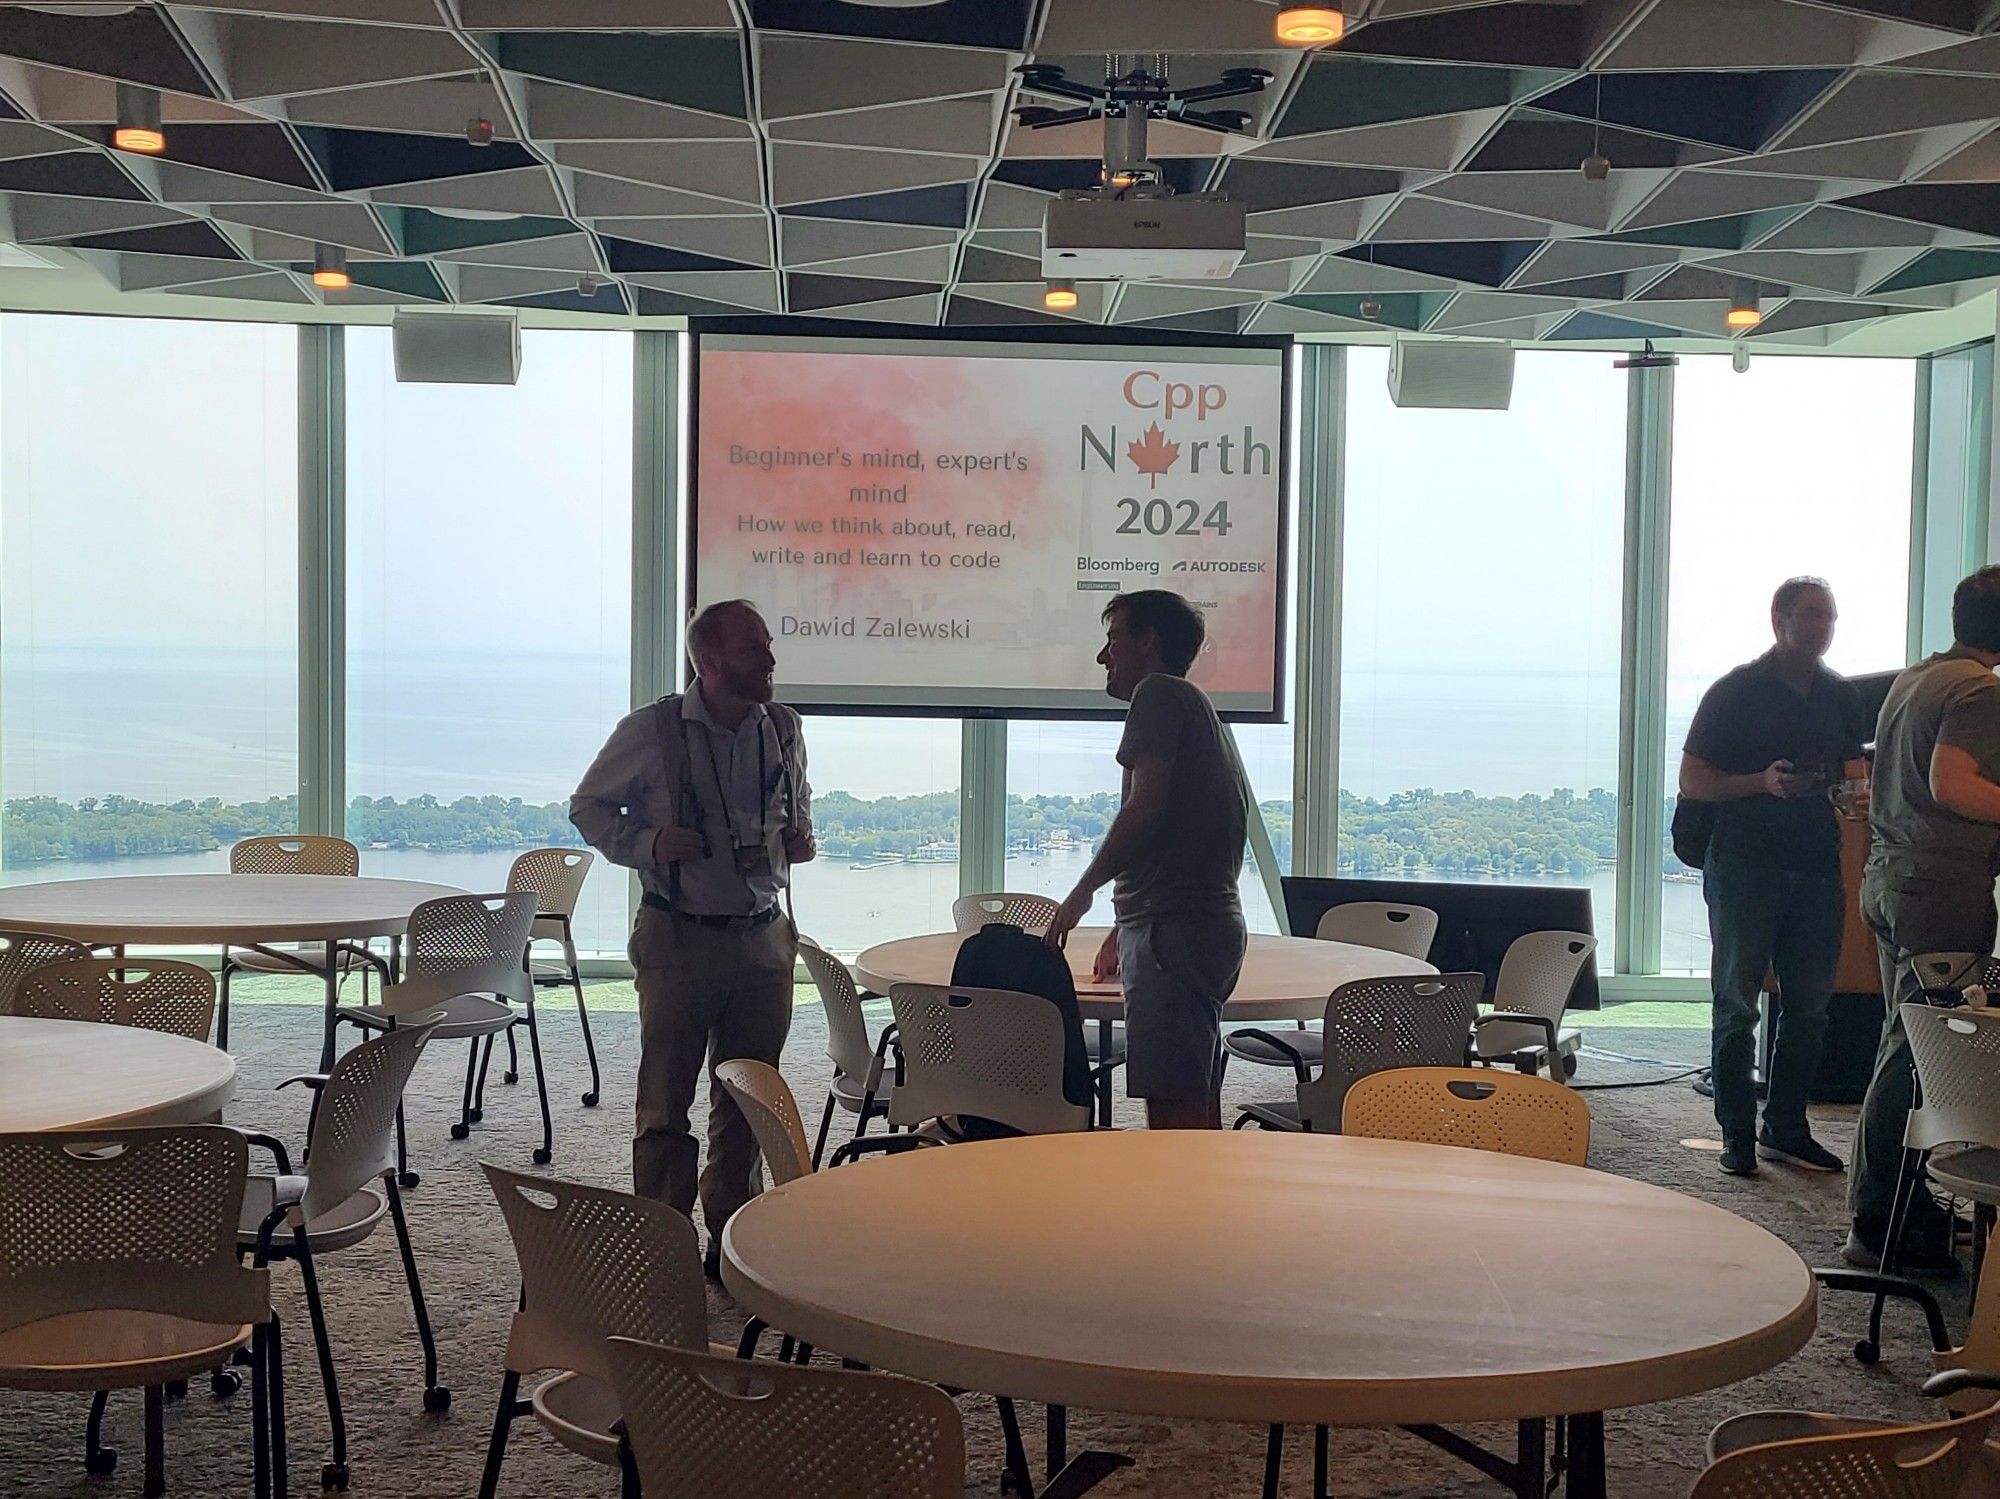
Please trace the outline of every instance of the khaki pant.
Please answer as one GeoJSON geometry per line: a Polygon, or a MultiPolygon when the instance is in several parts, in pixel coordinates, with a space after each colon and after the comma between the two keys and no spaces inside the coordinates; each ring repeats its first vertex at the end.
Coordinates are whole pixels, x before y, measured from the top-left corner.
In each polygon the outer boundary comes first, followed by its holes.
{"type": "MultiPolygon", "coordinates": [[[[755,927],[714,928],[642,904],[628,952],[635,967],[642,1039],[633,1158],[634,1192],[662,1201],[692,1218],[696,1199],[698,1146],[691,1132],[689,1111],[697,1084],[715,1061],[751,1058],[777,1067],[790,1025],[796,945],[795,931],[784,916],[755,927]]],[[[762,1160],[749,1123],[710,1072],[707,1162],[698,1179],[703,1216],[712,1236],[718,1234],[729,1217],[762,1188],[762,1160]]]]}

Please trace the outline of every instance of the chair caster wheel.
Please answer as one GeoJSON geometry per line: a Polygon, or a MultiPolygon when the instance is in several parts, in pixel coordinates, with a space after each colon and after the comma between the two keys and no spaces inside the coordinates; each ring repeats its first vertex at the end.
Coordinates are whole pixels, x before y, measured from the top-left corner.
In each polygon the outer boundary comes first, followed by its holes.
{"type": "Polygon", "coordinates": [[[476,1107],[469,1111],[469,1118],[472,1123],[478,1123],[483,1121],[483,1109],[476,1107]]]}
{"type": "Polygon", "coordinates": [[[349,1487],[350,1473],[348,1465],[344,1463],[327,1462],[322,1466],[321,1481],[323,1490],[344,1492],[349,1487]]]}
{"type": "Polygon", "coordinates": [[[1880,1361],[1880,1347],[1873,1339],[1862,1339],[1855,1344],[1854,1355],[1857,1361],[1865,1366],[1872,1366],[1880,1361]]]}
{"type": "Polygon", "coordinates": [[[463,1121],[451,1125],[449,1129],[449,1137],[455,1141],[463,1141],[469,1137],[469,1125],[463,1121]]]}
{"type": "Polygon", "coordinates": [[[1578,1068],[1578,1061],[1575,1055],[1567,1055],[1562,1060],[1562,1072],[1565,1079],[1575,1078],[1578,1068]]]}
{"type": "Polygon", "coordinates": [[[420,1183],[421,1179],[419,1173],[412,1171],[401,1171],[397,1178],[399,1186],[406,1189],[416,1188],[420,1183]]]}
{"type": "Polygon", "coordinates": [[[114,1472],[118,1462],[118,1451],[113,1448],[103,1447],[86,1455],[85,1462],[86,1471],[94,1476],[108,1476],[114,1472]]]}
{"type": "Polygon", "coordinates": [[[177,1380],[169,1382],[161,1388],[164,1402],[170,1404],[184,1402],[188,1392],[188,1385],[186,1380],[177,1380]]]}
{"type": "Polygon", "coordinates": [[[596,1107],[599,1102],[599,1094],[594,1090],[581,1095],[582,1106],[588,1108],[596,1107]]]}
{"type": "Polygon", "coordinates": [[[545,1147],[539,1147],[534,1150],[532,1157],[534,1164],[541,1165],[549,1165],[552,1160],[552,1151],[545,1147]]]}
{"type": "Polygon", "coordinates": [[[503,1072],[503,1083],[510,1085],[518,1084],[519,1076],[517,1071],[510,1071],[503,1072]]]}
{"type": "Polygon", "coordinates": [[[452,1396],[449,1388],[442,1386],[434,1386],[426,1389],[423,1398],[423,1406],[426,1411],[433,1414],[442,1414],[450,1408],[452,1396]]]}
{"type": "Polygon", "coordinates": [[[213,1398],[220,1400],[232,1397],[240,1391],[242,1381],[240,1375],[232,1370],[221,1370],[211,1374],[210,1387],[213,1398]]]}

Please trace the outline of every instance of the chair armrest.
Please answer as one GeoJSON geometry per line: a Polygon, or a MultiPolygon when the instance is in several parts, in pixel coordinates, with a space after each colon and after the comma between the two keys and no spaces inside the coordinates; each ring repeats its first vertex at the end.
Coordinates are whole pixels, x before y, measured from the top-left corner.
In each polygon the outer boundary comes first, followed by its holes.
{"type": "Polygon", "coordinates": [[[268,1133],[238,1128],[236,1132],[242,1136],[248,1144],[268,1150],[274,1158],[280,1175],[294,1175],[284,1143],[268,1133]]]}
{"type": "Polygon", "coordinates": [[[1495,1010],[1476,1016],[1472,1025],[1475,1042],[1479,1032],[1491,1023],[1508,1023],[1524,1025],[1540,1030],[1551,1058],[1555,1057],[1558,1041],[1557,1023],[1544,1016],[1519,1012],[1495,1010]]]}
{"type": "Polygon", "coordinates": [[[1948,1351],[1953,1345],[1938,1303],[1931,1293],[1914,1282],[1902,1277],[1860,1270],[1833,1268],[1815,1268],[1812,1272],[1815,1280],[1823,1289],[1875,1295],[1914,1303],[1925,1318],[1934,1352],[1948,1351]]]}
{"type": "Polygon", "coordinates": [[[933,1143],[913,1134],[868,1136],[848,1142],[837,1149],[826,1170],[851,1162],[867,1151],[899,1152],[921,1148],[933,1143]]]}
{"type": "Polygon", "coordinates": [[[1253,1037],[1278,1050],[1289,1060],[1295,1072],[1297,1082],[1302,1085],[1311,1082],[1311,1073],[1304,1057],[1299,1051],[1276,1034],[1262,1029],[1253,1028],[1236,1031],[1233,1035],[1253,1037]]]}
{"type": "Polygon", "coordinates": [[[276,1085],[276,1090],[295,1084],[302,1084],[316,1093],[327,1084],[329,1074],[316,1073],[295,1075],[287,1078],[276,1085]]]}
{"type": "Polygon", "coordinates": [[[1962,1369],[1953,1369],[1940,1372],[1930,1377],[1921,1387],[1922,1393],[1933,1398],[1947,1398],[1966,1390],[2000,1391],[2000,1373],[1962,1369]]]}

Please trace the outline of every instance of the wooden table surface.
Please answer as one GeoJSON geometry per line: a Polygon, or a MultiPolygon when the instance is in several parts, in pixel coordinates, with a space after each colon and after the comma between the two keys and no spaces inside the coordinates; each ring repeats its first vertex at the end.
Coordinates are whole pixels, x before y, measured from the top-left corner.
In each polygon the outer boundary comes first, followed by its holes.
{"type": "Polygon", "coordinates": [[[1259,1423],[1365,1425],[1515,1420],[1647,1404],[1731,1384],[1777,1364],[1806,1343],[1816,1323],[1815,1283],[1800,1256],[1765,1230],[1698,1199],[1591,1170],[1468,1150],[1320,1134],[1103,1131],[923,1149],[820,1172],[754,1198],[724,1230],[724,1281],[736,1301],[774,1327],[872,1366],[986,1393],[1090,1409],[1259,1423]]]}
{"type": "MultiPolygon", "coordinates": [[[[1241,975],[1223,1014],[1226,1021],[1319,1019],[1328,997],[1337,986],[1355,979],[1438,972],[1430,963],[1366,946],[1285,936],[1250,934],[1241,975]]],[[[948,984],[963,933],[939,933],[889,941],[862,952],[853,969],[862,986],[882,995],[898,982],[948,984]]],[[[1091,979],[1092,966],[1108,928],[1080,927],[1070,935],[1065,951],[1076,983],[1081,1013],[1086,1020],[1117,1019],[1123,1012],[1122,992],[1116,982],[1101,984],[1091,979]]]]}
{"type": "Polygon", "coordinates": [[[424,882],[373,878],[284,875],[181,874],[110,877],[29,884],[0,889],[0,926],[43,931],[93,943],[250,944],[359,938],[402,934],[414,907],[430,899],[463,893],[454,887],[424,882]]]}
{"type": "Polygon", "coordinates": [[[127,1026],[0,1015],[0,1132],[32,1132],[101,1127],[159,1126],[203,1122],[220,1111],[233,1092],[237,1064],[225,1051],[186,1038],[127,1026]]]}

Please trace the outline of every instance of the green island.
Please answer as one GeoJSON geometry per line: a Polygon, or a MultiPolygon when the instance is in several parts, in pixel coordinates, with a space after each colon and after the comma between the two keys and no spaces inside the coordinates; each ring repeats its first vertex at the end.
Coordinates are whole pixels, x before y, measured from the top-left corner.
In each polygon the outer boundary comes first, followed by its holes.
{"type": "MultiPolygon", "coordinates": [[[[1560,787],[1548,795],[1489,796],[1419,789],[1378,800],[1339,793],[1340,872],[1362,876],[1422,871],[1444,876],[1584,878],[1616,857],[1616,796],[1600,788],[1581,794],[1560,787]]],[[[156,803],[117,795],[68,802],[42,796],[7,800],[0,823],[5,862],[12,866],[213,851],[242,837],[298,830],[297,796],[236,804],[212,799],[156,803]]],[[[427,795],[408,799],[355,797],[348,808],[347,835],[363,847],[480,853],[579,843],[563,802],[536,803],[491,795],[444,800],[427,795]]],[[[858,863],[956,859],[960,809],[956,792],[864,799],[836,789],[814,798],[814,820],[823,856],[858,863]]],[[[1007,828],[1011,852],[1057,851],[1087,846],[1102,837],[1117,809],[1116,795],[1007,797],[1007,828]]],[[[1290,863],[1293,809],[1289,799],[1261,803],[1281,867],[1290,863]]],[[[1680,869],[1670,855],[1663,855],[1663,871],[1680,869]]]]}

